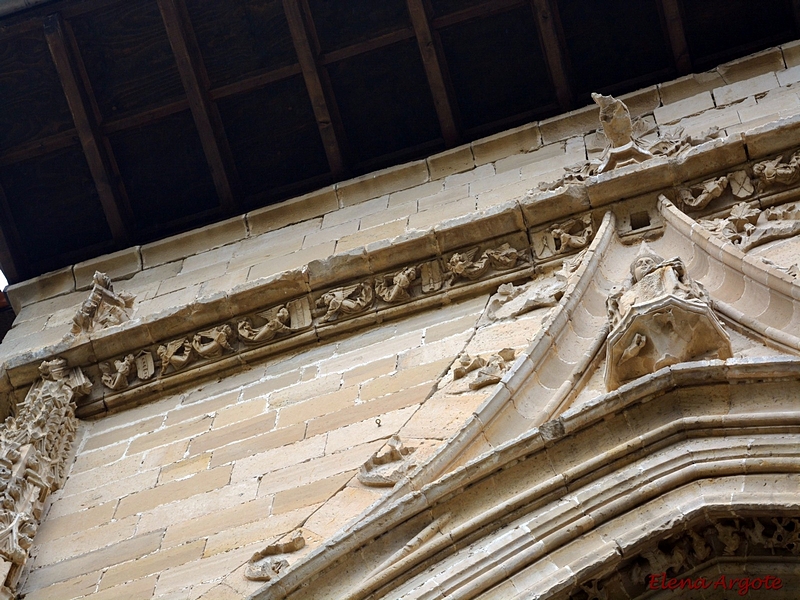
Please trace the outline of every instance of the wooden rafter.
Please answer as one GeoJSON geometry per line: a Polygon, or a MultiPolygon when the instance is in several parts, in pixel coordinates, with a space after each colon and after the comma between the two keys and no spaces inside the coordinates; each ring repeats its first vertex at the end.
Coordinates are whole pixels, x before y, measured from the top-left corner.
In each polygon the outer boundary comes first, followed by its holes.
{"type": "Polygon", "coordinates": [[[448,91],[444,74],[444,61],[443,54],[438,47],[430,26],[430,21],[423,0],[406,0],[426,74],[443,137],[447,146],[452,147],[458,143],[460,136],[454,117],[451,100],[448,91]]]}
{"type": "Polygon", "coordinates": [[[115,184],[106,150],[106,145],[96,121],[85,91],[82,87],[66,40],[64,24],[60,14],[55,14],[47,17],[44,22],[45,35],[75,126],[84,153],[107,221],[116,246],[125,247],[131,244],[129,231],[122,217],[122,204],[118,188],[115,184]]]}
{"type": "Polygon", "coordinates": [[[22,254],[22,247],[18,232],[14,223],[3,187],[0,184],[0,267],[9,283],[17,283],[27,276],[28,266],[22,254]],[[13,253],[12,248],[18,251],[13,253]]]}
{"type": "Polygon", "coordinates": [[[189,105],[224,213],[235,214],[240,211],[238,178],[220,115],[209,94],[208,78],[204,66],[183,0],[158,0],[158,4],[189,105]]]}
{"type": "Polygon", "coordinates": [[[529,0],[537,22],[541,37],[542,45],[549,70],[559,104],[562,110],[568,110],[572,108],[574,101],[574,95],[569,80],[567,68],[567,53],[560,34],[560,27],[558,23],[558,15],[554,0],[529,0]]]}
{"type": "Polygon", "coordinates": [[[317,57],[317,53],[312,47],[307,23],[300,6],[298,0],[283,0],[283,5],[295,49],[311,102],[331,172],[337,176],[346,170],[339,135],[333,121],[331,108],[324,88],[317,57]]]}
{"type": "Polygon", "coordinates": [[[456,12],[438,17],[432,20],[431,24],[434,29],[439,29],[476,18],[485,17],[517,8],[525,5],[530,0],[490,0],[490,1],[475,5],[456,12]]]}
{"type": "Polygon", "coordinates": [[[692,72],[692,63],[684,28],[680,7],[677,0],[660,0],[675,66],[679,75],[685,75],[692,72]]]}

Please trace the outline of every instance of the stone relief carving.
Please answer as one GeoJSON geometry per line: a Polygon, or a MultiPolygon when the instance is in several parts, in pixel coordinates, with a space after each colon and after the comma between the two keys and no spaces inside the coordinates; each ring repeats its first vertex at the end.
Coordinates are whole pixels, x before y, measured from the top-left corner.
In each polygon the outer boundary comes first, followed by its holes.
{"type": "Polygon", "coordinates": [[[701,226],[715,234],[731,242],[744,252],[771,241],[792,237],[800,232],[800,208],[797,203],[791,203],[762,210],[745,202],[740,202],[732,207],[729,215],[723,218],[703,219],[697,221],[701,226]]]}
{"type": "Polygon", "coordinates": [[[477,280],[486,275],[491,268],[498,270],[507,270],[513,268],[521,257],[521,253],[507,243],[495,248],[486,250],[478,256],[479,247],[475,247],[467,251],[453,254],[446,264],[450,280],[455,281],[459,279],[477,280]]]}
{"type": "Polygon", "coordinates": [[[792,185],[800,181],[800,152],[796,152],[789,158],[788,162],[783,162],[783,156],[779,156],[775,159],[767,160],[756,163],[753,167],[753,174],[757,181],[757,187],[759,192],[767,191],[777,186],[787,186],[792,185]]]}
{"type": "Polygon", "coordinates": [[[393,274],[382,276],[376,279],[375,288],[376,294],[384,301],[390,303],[395,303],[405,301],[411,299],[411,293],[410,288],[418,276],[420,268],[413,266],[409,266],[393,274]]]}
{"type": "Polygon", "coordinates": [[[93,278],[93,286],[88,298],[82,304],[74,317],[71,332],[76,335],[84,332],[87,333],[122,323],[129,320],[135,296],[123,292],[115,293],[109,277],[104,273],[96,271],[93,278]]]}
{"type": "Polygon", "coordinates": [[[301,530],[295,530],[288,541],[271,544],[251,557],[246,567],[244,575],[247,579],[255,581],[269,581],[279,576],[289,565],[288,560],[281,558],[276,558],[282,555],[297,552],[305,546],[305,539],[301,530]]]}
{"type": "Polygon", "coordinates": [[[467,283],[492,275],[494,271],[508,271],[527,261],[522,251],[518,251],[507,242],[495,248],[485,249],[476,260],[478,248],[454,254],[444,270],[442,260],[435,260],[409,266],[389,273],[376,276],[375,282],[368,280],[341,287],[322,293],[315,302],[307,295],[253,314],[230,323],[222,323],[189,335],[121,356],[100,365],[101,377],[105,389],[115,393],[143,385],[157,374],[161,378],[203,365],[227,354],[246,352],[257,346],[262,346],[316,326],[332,323],[373,310],[381,311],[386,305],[376,305],[377,299],[389,305],[412,299],[416,296],[440,292],[462,279],[467,283]]]}
{"type": "Polygon", "coordinates": [[[375,298],[372,282],[362,282],[353,285],[334,289],[325,293],[317,300],[316,305],[323,309],[320,321],[324,323],[338,320],[346,316],[353,316],[364,312],[373,306],[375,298]]]}
{"type": "Polygon", "coordinates": [[[129,383],[129,377],[136,362],[136,360],[133,354],[129,354],[122,360],[113,360],[113,366],[108,362],[99,363],[100,369],[102,374],[101,379],[104,385],[110,389],[115,391],[119,391],[128,387],[129,383]]]}
{"type": "Polygon", "coordinates": [[[199,332],[193,336],[192,346],[199,356],[207,359],[220,357],[226,351],[235,351],[230,342],[233,340],[233,331],[229,325],[225,324],[220,326],[215,327],[199,332]]]}
{"type": "Polygon", "coordinates": [[[646,243],[642,243],[638,254],[630,265],[631,277],[623,286],[612,291],[607,300],[608,316],[612,329],[607,341],[605,382],[608,390],[614,390],[623,383],[676,363],[703,358],[728,358],[732,356],[729,338],[710,306],[708,294],[702,286],[690,278],[680,257],[665,260],[653,252],[646,243]]]}
{"type": "Polygon", "coordinates": [[[193,347],[191,342],[187,338],[174,340],[164,345],[160,345],[156,351],[161,361],[160,375],[164,376],[171,365],[175,371],[179,371],[188,365],[193,357],[193,347]]]}
{"type": "Polygon", "coordinates": [[[609,575],[576,584],[573,591],[569,596],[570,600],[610,600],[621,596],[638,597],[647,591],[650,577],[679,578],[692,572],[697,573],[707,561],[715,557],[746,557],[775,556],[796,557],[800,555],[800,519],[793,517],[751,517],[747,518],[718,518],[711,523],[697,526],[664,540],[656,540],[636,555],[626,560],[609,575]]]}
{"type": "Polygon", "coordinates": [[[686,153],[693,147],[719,137],[720,131],[716,126],[696,137],[685,135],[682,127],[664,128],[659,132],[659,138],[655,143],[647,144],[641,135],[641,128],[631,119],[630,112],[625,104],[614,97],[593,93],[592,97],[600,107],[600,123],[608,145],[599,159],[587,160],[564,168],[565,174],[554,182],[543,182],[538,185],[539,191],[550,191],[566,185],[582,184],[588,181],[590,177],[632,164],[642,163],[657,156],[679,156],[686,153]]]}
{"type": "Polygon", "coordinates": [[[237,329],[240,339],[246,344],[261,344],[286,335],[306,329],[312,325],[311,310],[307,298],[300,298],[258,313],[254,317],[264,321],[263,325],[255,327],[251,318],[245,318],[237,323],[237,329]]]}
{"type": "Polygon", "coordinates": [[[591,213],[554,224],[545,229],[532,233],[532,237],[534,256],[540,259],[546,259],[584,249],[589,245],[594,234],[594,228],[591,213]]]}
{"type": "Polygon", "coordinates": [[[64,475],[66,456],[76,432],[75,399],[90,392],[92,384],[79,368],[70,369],[64,359],[57,358],[41,363],[39,370],[41,377],[31,388],[18,408],[18,416],[7,418],[0,430],[0,568],[5,587],[13,592],[32,543],[47,495],[59,487],[64,475]]]}
{"type": "Polygon", "coordinates": [[[466,353],[462,354],[453,370],[453,379],[458,380],[466,377],[471,373],[477,370],[477,375],[467,386],[472,390],[477,390],[500,382],[503,375],[515,358],[515,350],[511,348],[504,348],[487,359],[477,356],[473,357],[466,353]]]}
{"type": "Polygon", "coordinates": [[[361,466],[357,477],[359,482],[369,487],[389,487],[393,486],[417,465],[408,458],[417,448],[405,447],[397,434],[391,437],[387,443],[388,449],[380,455],[377,451],[361,466]]]}

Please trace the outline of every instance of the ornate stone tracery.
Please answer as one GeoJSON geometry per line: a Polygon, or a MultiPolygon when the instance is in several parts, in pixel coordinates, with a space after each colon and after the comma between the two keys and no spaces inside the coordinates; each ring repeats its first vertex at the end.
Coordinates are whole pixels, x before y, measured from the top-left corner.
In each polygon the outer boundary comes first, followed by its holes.
{"type": "Polygon", "coordinates": [[[42,363],[39,369],[41,377],[31,388],[19,407],[17,416],[8,418],[0,428],[0,528],[0,569],[4,583],[3,590],[13,592],[27,558],[47,496],[59,487],[64,477],[65,461],[76,430],[75,399],[89,393],[92,385],[79,368],[68,368],[65,359],[56,358],[42,363]]]}

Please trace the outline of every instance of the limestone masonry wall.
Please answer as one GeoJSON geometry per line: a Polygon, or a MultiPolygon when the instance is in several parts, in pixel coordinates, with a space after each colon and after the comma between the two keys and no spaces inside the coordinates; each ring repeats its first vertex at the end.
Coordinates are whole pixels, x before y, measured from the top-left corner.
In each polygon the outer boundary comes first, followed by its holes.
{"type": "MultiPolygon", "coordinates": [[[[421,465],[478,412],[490,394],[473,372],[469,382],[458,374],[491,363],[500,374],[541,327],[547,312],[533,310],[509,322],[489,319],[491,290],[475,287],[456,302],[444,294],[432,308],[371,326],[238,366],[220,378],[137,400],[140,406],[80,424],[65,484],[50,496],[43,523],[36,534],[22,590],[26,600],[82,598],[105,599],[219,600],[241,598],[264,586],[243,576],[249,559],[269,541],[301,529],[306,546],[293,555],[292,562],[314,551],[386,494],[390,487],[376,487],[368,469],[380,464],[378,454],[396,434],[406,450],[402,464],[421,465]]],[[[604,146],[596,106],[514,129],[422,160],[343,182],[293,200],[145,246],[131,248],[12,286],[8,293],[19,316],[0,346],[0,365],[40,358],[62,343],[98,269],[112,276],[115,291],[135,294],[135,318],[158,324],[159,315],[203,301],[222,300],[238,286],[267,284],[273,276],[342,254],[384,250],[451,220],[465,218],[523,198],[540,183],[559,179],[567,166],[597,155],[604,146]]],[[[704,72],[622,97],[652,138],[675,126],[694,136],[716,126],[730,137],[795,114],[800,110],[800,41],[704,72]]],[[[522,234],[554,217],[544,212],[521,225],[522,234]]],[[[606,321],[605,292],[597,295],[597,320],[606,321]]],[[[561,216],[594,208],[577,204],[556,208],[561,216]]],[[[474,443],[473,453],[494,447],[492,439],[474,443]]],[[[609,289],[620,277],[608,277],[609,289]]]]}

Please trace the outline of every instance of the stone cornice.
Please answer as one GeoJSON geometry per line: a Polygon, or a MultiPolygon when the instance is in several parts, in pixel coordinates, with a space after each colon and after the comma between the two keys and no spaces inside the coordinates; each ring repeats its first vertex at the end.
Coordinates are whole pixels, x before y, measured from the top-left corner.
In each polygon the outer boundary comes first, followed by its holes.
{"type": "MultiPolygon", "coordinates": [[[[536,235],[550,224],[578,215],[591,212],[597,225],[601,214],[610,208],[617,216],[620,234],[632,231],[631,214],[643,208],[655,217],[654,197],[660,193],[674,198],[681,186],[738,168],[800,144],[800,116],[775,122],[745,133],[709,141],[675,158],[658,157],[587,178],[584,184],[563,186],[552,192],[535,192],[479,213],[447,221],[429,231],[411,232],[395,239],[377,242],[269,278],[248,283],[221,294],[152,315],[146,315],[90,335],[66,339],[56,345],[10,357],[4,363],[0,381],[0,392],[12,399],[35,380],[41,360],[61,355],[73,365],[82,367],[94,381],[100,378],[99,364],[150,348],[151,352],[166,344],[227,323],[234,327],[239,320],[307,296],[310,307],[327,291],[392,274],[403,268],[430,262],[437,262],[443,272],[452,254],[480,247],[481,252],[508,242],[524,255],[523,266],[504,273],[494,270],[491,274],[410,302],[396,302],[352,319],[343,319],[313,327],[251,350],[195,363],[191,376],[175,376],[140,386],[151,399],[158,392],[260,359],[266,356],[372,323],[452,300],[456,296],[480,293],[500,283],[522,277],[560,257],[535,255],[536,235]]],[[[85,417],[139,402],[144,393],[132,390],[96,392],[79,411],[85,417]]],[[[784,189],[782,195],[795,194],[794,190],[784,189]]],[[[762,196],[776,195],[772,190],[762,196]]]]}

